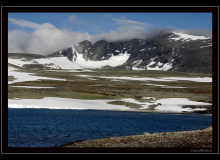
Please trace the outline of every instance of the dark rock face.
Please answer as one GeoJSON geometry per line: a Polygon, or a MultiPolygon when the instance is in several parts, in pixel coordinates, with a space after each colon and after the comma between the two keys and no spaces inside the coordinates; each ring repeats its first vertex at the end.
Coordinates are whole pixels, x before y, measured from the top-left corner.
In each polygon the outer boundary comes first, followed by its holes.
{"type": "Polygon", "coordinates": [[[96,61],[103,59],[108,59],[110,57],[111,57],[112,50],[111,49],[108,42],[103,40],[99,40],[101,41],[98,41],[94,44],[92,49],[91,52],[90,56],[89,56],[91,60],[96,61]],[[108,58],[106,58],[107,56],[108,58]]]}
{"type": "MultiPolygon", "coordinates": [[[[119,55],[120,54],[130,54],[130,56],[127,61],[127,62],[116,67],[122,69],[138,68],[147,69],[151,69],[156,67],[162,70],[177,71],[187,72],[191,72],[212,73],[212,38],[192,40],[193,39],[185,39],[181,38],[177,40],[171,38],[177,38],[180,36],[172,32],[165,32],[148,41],[141,39],[134,39],[127,41],[117,41],[108,43],[107,41],[103,40],[98,41],[93,45],[87,40],[81,42],[72,47],[56,52],[50,55],[62,54],[62,55],[67,57],[71,61],[77,61],[77,55],[76,50],[79,54],[83,54],[83,58],[86,60],[97,61],[108,60],[110,57],[119,55]],[[167,69],[166,66],[170,66],[167,69]]],[[[106,66],[105,68],[110,68],[106,66]]]]}

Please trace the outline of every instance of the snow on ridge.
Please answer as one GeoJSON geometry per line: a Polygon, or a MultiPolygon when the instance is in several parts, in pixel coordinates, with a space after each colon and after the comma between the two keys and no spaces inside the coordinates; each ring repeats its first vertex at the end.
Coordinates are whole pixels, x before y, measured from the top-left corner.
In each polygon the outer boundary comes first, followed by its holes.
{"type": "Polygon", "coordinates": [[[173,33],[179,36],[179,37],[170,38],[168,39],[175,40],[181,40],[179,39],[187,40],[191,40],[189,39],[193,40],[204,39],[209,39],[212,37],[199,36],[187,34],[186,33],[172,32],[173,33]]]}

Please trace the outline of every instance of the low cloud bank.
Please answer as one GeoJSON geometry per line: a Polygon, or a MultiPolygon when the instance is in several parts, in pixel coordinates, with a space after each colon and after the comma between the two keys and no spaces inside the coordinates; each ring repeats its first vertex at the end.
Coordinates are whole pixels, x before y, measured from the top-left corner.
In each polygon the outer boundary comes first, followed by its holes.
{"type": "Polygon", "coordinates": [[[127,40],[136,38],[149,40],[166,30],[173,30],[190,34],[202,35],[211,37],[211,31],[202,30],[196,29],[183,30],[179,29],[168,29],[154,28],[148,31],[142,30],[124,30],[122,29],[118,31],[114,31],[110,30],[110,31],[102,34],[92,35],[86,32],[74,32],[66,30],[62,30],[57,28],[53,25],[49,23],[44,23],[37,26],[32,24],[29,25],[34,26],[35,30],[34,32],[29,33],[19,30],[13,30],[8,33],[8,53],[30,53],[35,54],[46,55],[54,52],[58,50],[66,48],[70,46],[78,43],[84,40],[88,40],[94,43],[99,40],[105,40],[109,42],[120,40],[127,40]]]}
{"type": "Polygon", "coordinates": [[[8,33],[8,52],[11,53],[28,53],[46,55],[52,53],[57,50],[69,47],[69,45],[75,44],[80,41],[87,39],[90,40],[91,36],[86,32],[81,33],[77,32],[71,32],[67,30],[62,30],[58,29],[53,25],[48,23],[44,23],[39,26],[35,31],[31,33],[27,33],[23,31],[19,30],[14,30],[8,33]]]}

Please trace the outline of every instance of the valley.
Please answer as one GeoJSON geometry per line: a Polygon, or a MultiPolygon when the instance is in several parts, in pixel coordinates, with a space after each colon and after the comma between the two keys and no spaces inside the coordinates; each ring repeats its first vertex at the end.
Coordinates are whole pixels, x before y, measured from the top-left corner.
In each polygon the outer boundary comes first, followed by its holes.
{"type": "MultiPolygon", "coordinates": [[[[18,99],[41,99],[45,101],[45,98],[66,98],[68,102],[70,100],[95,100],[105,100],[103,108],[97,107],[86,107],[83,101],[71,102],[82,106],[83,109],[104,109],[114,110],[123,106],[125,110],[148,111],[179,112],[197,112],[212,113],[212,54],[211,50],[212,46],[212,40],[210,37],[191,35],[182,33],[170,32],[165,32],[148,41],[137,39],[126,41],[108,42],[104,40],[100,40],[93,44],[87,40],[50,54],[46,56],[24,53],[8,53],[8,98],[13,100],[18,99]],[[111,104],[113,108],[109,107],[111,104]]],[[[59,99],[54,99],[53,103],[59,101],[59,99]]]]}

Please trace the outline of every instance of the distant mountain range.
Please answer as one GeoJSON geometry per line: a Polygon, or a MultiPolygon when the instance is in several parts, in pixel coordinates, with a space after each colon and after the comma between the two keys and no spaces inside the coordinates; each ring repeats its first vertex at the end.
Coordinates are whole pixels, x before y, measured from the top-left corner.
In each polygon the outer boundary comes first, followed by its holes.
{"type": "MultiPolygon", "coordinates": [[[[189,72],[212,73],[212,38],[199,35],[191,35],[183,33],[172,32],[164,32],[150,40],[138,39],[134,39],[127,41],[122,41],[108,42],[104,40],[97,41],[92,45],[91,41],[86,40],[81,42],[77,44],[50,54],[48,56],[44,57],[51,61],[51,63],[44,63],[39,61],[31,62],[29,68],[31,64],[38,64],[43,63],[45,68],[68,69],[79,69],[86,68],[90,69],[94,68],[117,69],[149,70],[178,71],[185,72],[189,72]]],[[[13,56],[12,54],[9,55],[13,56]]]]}

